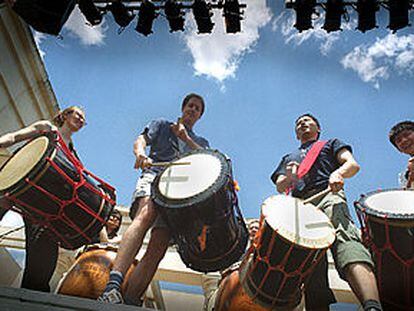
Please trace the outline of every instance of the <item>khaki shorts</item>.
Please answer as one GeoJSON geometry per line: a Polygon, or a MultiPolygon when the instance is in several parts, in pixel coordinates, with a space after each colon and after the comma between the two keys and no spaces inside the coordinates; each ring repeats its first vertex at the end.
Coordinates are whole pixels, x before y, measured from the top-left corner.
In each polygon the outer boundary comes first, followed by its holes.
{"type": "Polygon", "coordinates": [[[370,254],[361,241],[360,232],[354,224],[350,216],[344,191],[341,191],[337,193],[330,193],[320,199],[313,201],[317,208],[321,209],[330,219],[336,231],[336,239],[331,248],[336,268],[341,278],[346,280],[344,268],[348,265],[354,263],[365,263],[374,268],[374,264],[370,254]]]}

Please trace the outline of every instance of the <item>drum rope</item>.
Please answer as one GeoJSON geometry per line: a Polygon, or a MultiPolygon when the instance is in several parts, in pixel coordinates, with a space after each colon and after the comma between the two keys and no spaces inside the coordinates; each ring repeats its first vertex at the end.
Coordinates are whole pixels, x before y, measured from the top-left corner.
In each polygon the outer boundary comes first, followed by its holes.
{"type": "Polygon", "coordinates": [[[23,224],[22,226],[11,229],[1,234],[0,235],[0,241],[3,241],[7,236],[24,228],[25,227],[23,224]]]}

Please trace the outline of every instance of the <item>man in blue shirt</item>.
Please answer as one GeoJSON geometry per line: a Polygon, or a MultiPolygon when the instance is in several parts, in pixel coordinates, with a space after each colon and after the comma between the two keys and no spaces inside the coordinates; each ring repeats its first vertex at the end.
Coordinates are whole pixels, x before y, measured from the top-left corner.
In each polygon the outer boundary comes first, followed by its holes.
{"type": "Polygon", "coordinates": [[[159,264],[166,252],[171,236],[170,232],[158,214],[150,197],[151,191],[151,185],[160,169],[150,164],[154,162],[168,162],[177,158],[181,154],[196,149],[209,147],[208,141],[202,137],[195,134],[192,129],[204,112],[205,106],[203,98],[199,95],[192,93],[184,98],[182,105],[182,115],[176,123],[171,122],[164,119],[158,119],[150,122],[136,140],[133,148],[136,159],[134,169],[142,169],[142,173],[138,180],[133,196],[133,202],[131,208],[130,215],[133,220],[131,224],[124,234],[111,272],[109,281],[104,292],[99,299],[106,302],[115,303],[139,304],[140,299],[153,277],[159,264]],[[142,245],[145,234],[153,226],[150,239],[144,256],[135,269],[129,281],[123,298],[120,291],[124,276],[142,245]],[[146,153],[146,146],[150,146],[149,156],[146,153]]]}
{"type": "Polygon", "coordinates": [[[350,217],[343,188],[345,178],[352,178],[359,170],[359,166],[353,157],[351,147],[337,139],[332,139],[327,141],[316,160],[308,172],[302,179],[298,179],[297,171],[300,164],[313,144],[320,138],[320,125],[317,119],[310,114],[304,114],[295,121],[295,130],[297,138],[301,143],[300,148],[285,156],[271,177],[279,192],[283,193],[288,189],[292,188],[292,195],[299,198],[307,198],[329,187],[332,191],[321,198],[315,199],[312,203],[329,217],[336,231],[336,239],[331,248],[337,270],[342,279],[348,282],[351,288],[363,306],[365,310],[375,311],[382,310],[380,303],[372,259],[368,251],[362,244],[357,230],[350,217]]]}

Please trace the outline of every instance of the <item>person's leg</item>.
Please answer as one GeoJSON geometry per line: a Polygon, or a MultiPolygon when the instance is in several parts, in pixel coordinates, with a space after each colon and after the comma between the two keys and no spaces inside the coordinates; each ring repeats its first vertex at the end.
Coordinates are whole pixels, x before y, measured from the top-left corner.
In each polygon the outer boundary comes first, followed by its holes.
{"type": "Polygon", "coordinates": [[[329,310],[329,305],[336,302],[335,296],[329,286],[328,273],[328,264],[327,255],[325,254],[318,263],[314,270],[304,283],[305,291],[305,305],[307,310],[321,311],[325,311],[329,310]]]}
{"type": "Polygon", "coordinates": [[[154,222],[156,215],[155,208],[152,201],[148,195],[135,200],[131,208],[139,210],[138,211],[131,224],[123,235],[114,263],[113,267],[110,273],[109,280],[103,292],[98,300],[111,303],[122,303],[123,299],[121,293],[121,287],[125,274],[135,258],[142,245],[146,233],[154,222]]]}
{"type": "Polygon", "coordinates": [[[345,272],[346,278],[352,290],[355,294],[361,303],[370,300],[375,300],[379,301],[379,295],[376,280],[375,274],[370,266],[364,263],[353,263],[345,266],[345,272]]]}
{"type": "Polygon", "coordinates": [[[374,264],[368,250],[362,244],[358,230],[355,226],[349,214],[348,208],[343,191],[336,194],[333,193],[329,194],[323,199],[324,203],[321,207],[330,219],[336,231],[336,239],[332,247],[332,252],[337,270],[341,278],[348,282],[352,290],[366,310],[382,310],[380,305],[377,284],[375,275],[373,271],[374,264]]]}
{"type": "Polygon", "coordinates": [[[164,227],[157,227],[152,229],[151,236],[145,254],[132,273],[128,280],[127,287],[124,295],[126,303],[135,305],[139,304],[140,300],[154,276],[160,262],[167,251],[170,239],[170,234],[168,229],[164,227]]]}
{"type": "Polygon", "coordinates": [[[36,225],[34,225],[29,221],[25,219],[26,245],[25,266],[21,286],[23,288],[49,292],[50,290],[49,282],[56,267],[58,255],[58,246],[55,240],[46,232],[39,232],[39,229],[43,231],[47,229],[41,229],[36,225]]]}

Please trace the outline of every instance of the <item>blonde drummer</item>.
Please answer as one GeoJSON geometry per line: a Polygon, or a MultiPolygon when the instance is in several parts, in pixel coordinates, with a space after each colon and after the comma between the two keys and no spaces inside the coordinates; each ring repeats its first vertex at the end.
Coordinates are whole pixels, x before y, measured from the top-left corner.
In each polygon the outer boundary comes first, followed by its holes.
{"type": "MultiPolygon", "coordinates": [[[[48,292],[50,289],[49,283],[56,266],[58,254],[58,243],[47,234],[47,229],[41,226],[33,224],[30,220],[24,218],[26,239],[26,246],[25,267],[21,286],[25,288],[48,292]]],[[[36,122],[24,128],[14,132],[7,133],[0,137],[0,148],[6,148],[18,143],[32,138],[45,132],[58,131],[71,152],[78,157],[74,148],[72,140],[72,135],[84,127],[85,123],[85,113],[79,106],[71,106],[58,113],[52,121],[42,120],[36,122]]],[[[2,205],[10,203],[7,202],[1,202],[2,205]]]]}

